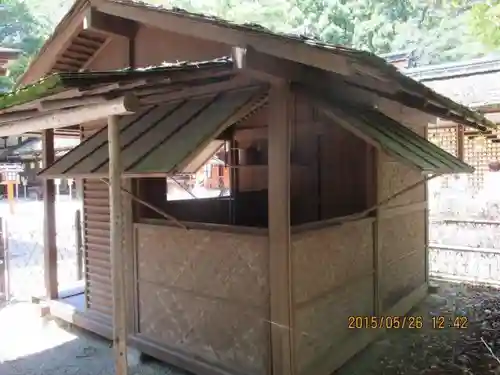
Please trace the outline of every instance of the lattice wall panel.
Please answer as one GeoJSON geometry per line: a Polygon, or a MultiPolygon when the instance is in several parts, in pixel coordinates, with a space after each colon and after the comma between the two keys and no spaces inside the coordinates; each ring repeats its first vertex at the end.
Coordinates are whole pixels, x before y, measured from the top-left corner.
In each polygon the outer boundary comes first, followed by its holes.
{"type": "MultiPolygon", "coordinates": [[[[428,128],[428,140],[440,147],[452,155],[457,156],[458,152],[457,131],[456,127],[438,127],[433,128],[428,128]]],[[[442,187],[448,187],[452,176],[445,176],[439,177],[442,183],[442,187]]]]}
{"type": "Polygon", "coordinates": [[[437,128],[428,128],[428,140],[432,142],[448,152],[453,155],[457,157],[457,131],[456,127],[441,127],[437,128]]]}
{"type": "MultiPolygon", "coordinates": [[[[473,174],[469,176],[469,182],[470,186],[476,189],[481,189],[484,185],[484,179],[485,173],[488,173],[488,164],[495,160],[499,160],[500,154],[500,143],[492,142],[491,139],[486,139],[482,137],[464,137],[464,161],[473,166],[476,170],[473,174]]],[[[500,132],[497,130],[492,133],[500,139],[500,132]]]]}

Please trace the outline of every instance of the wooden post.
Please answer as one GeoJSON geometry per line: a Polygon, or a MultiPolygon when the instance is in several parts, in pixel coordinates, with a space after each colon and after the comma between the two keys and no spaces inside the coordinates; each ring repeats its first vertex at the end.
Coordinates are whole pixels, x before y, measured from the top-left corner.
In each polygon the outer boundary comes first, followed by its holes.
{"type": "Polygon", "coordinates": [[[122,210],[121,173],[121,160],[119,138],[119,125],[117,116],[109,116],[108,121],[109,166],[110,219],[111,218],[110,232],[112,275],[113,305],[113,344],[115,356],[116,375],[128,375],[127,350],[127,310],[125,284],[124,256],[122,252],[122,240],[123,234],[122,229],[123,215],[122,210]]]}
{"type": "Polygon", "coordinates": [[[456,132],[457,130],[457,147],[456,154],[457,158],[463,161],[464,159],[464,126],[462,125],[457,125],[456,132]]]}
{"type": "Polygon", "coordinates": [[[293,361],[293,327],[292,272],[290,225],[290,175],[291,103],[292,96],[289,85],[284,82],[279,84],[275,84],[271,87],[269,99],[269,126],[268,130],[269,140],[268,166],[269,238],[270,264],[270,311],[271,331],[272,375],[293,375],[295,371],[293,361]]]}
{"type": "MultiPolygon", "coordinates": [[[[56,233],[55,195],[55,190],[54,181],[50,179],[44,179],[43,184],[44,220],[44,275],[46,295],[47,299],[57,299],[58,295],[57,274],[57,256],[56,233]]],[[[43,166],[49,166],[55,161],[54,142],[54,134],[53,129],[43,130],[42,138],[43,152],[43,166]]]]}

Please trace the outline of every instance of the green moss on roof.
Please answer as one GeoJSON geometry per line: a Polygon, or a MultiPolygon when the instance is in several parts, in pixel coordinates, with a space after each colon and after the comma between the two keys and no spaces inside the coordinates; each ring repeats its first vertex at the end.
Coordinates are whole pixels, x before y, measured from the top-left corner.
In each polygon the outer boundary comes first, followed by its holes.
{"type": "Polygon", "coordinates": [[[54,93],[59,91],[61,81],[59,75],[51,75],[33,84],[25,86],[11,92],[0,95],[0,109],[4,109],[29,102],[54,93]]]}
{"type": "Polygon", "coordinates": [[[138,79],[167,78],[169,73],[173,73],[177,71],[189,71],[201,69],[226,68],[232,68],[232,60],[228,57],[223,57],[217,59],[205,61],[193,62],[186,61],[171,63],[166,62],[160,65],[134,69],[128,68],[118,70],[100,71],[64,72],[52,74],[32,84],[17,89],[11,92],[0,95],[0,110],[2,110],[23,104],[55,94],[59,92],[73,88],[80,89],[98,85],[103,85],[115,83],[123,83],[138,79]]]}

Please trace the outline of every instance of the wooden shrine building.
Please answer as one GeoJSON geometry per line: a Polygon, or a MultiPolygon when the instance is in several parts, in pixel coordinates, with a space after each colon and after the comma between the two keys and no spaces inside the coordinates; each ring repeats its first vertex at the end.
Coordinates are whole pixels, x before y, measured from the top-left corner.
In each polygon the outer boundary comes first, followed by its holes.
{"type": "Polygon", "coordinates": [[[474,169],[426,140],[427,123],[438,116],[485,132],[494,126],[482,116],[399,73],[396,68],[372,54],[287,35],[274,34],[261,27],[240,25],[181,11],[116,0],[77,1],[23,78],[24,87],[0,98],[0,135],[44,132],[46,169],[39,174],[45,179],[46,236],[45,240],[46,286],[51,312],[106,337],[119,338],[117,348],[123,352],[125,342],[148,354],[198,374],[286,375],[295,374],[327,375],[368,344],[382,330],[353,330],[348,327],[348,316],[403,315],[427,294],[427,245],[426,180],[440,174],[470,172],[474,169]],[[85,257],[85,302],[82,310],[57,295],[53,178],[69,177],[83,180],[83,218],[85,257]],[[167,201],[166,176],[195,172],[222,143],[227,144],[231,194],[216,198],[167,201]],[[79,128],[83,142],[54,163],[53,129],[79,128]],[[166,60],[187,62],[163,64],[166,60]]]}

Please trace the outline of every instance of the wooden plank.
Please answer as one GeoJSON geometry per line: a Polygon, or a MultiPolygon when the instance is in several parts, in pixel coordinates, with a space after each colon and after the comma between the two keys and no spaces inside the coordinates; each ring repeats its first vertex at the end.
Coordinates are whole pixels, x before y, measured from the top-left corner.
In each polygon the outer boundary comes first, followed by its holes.
{"type": "Polygon", "coordinates": [[[108,134],[109,156],[110,165],[109,172],[109,180],[111,223],[110,239],[111,243],[112,278],[113,294],[113,344],[115,355],[115,359],[116,375],[128,375],[127,350],[127,306],[126,302],[124,257],[122,253],[122,244],[123,230],[122,226],[123,214],[121,183],[121,177],[122,169],[121,162],[119,137],[120,131],[117,116],[111,116],[108,120],[108,134]]]}
{"type": "MultiPolygon", "coordinates": [[[[44,275],[46,296],[48,300],[57,299],[58,295],[57,268],[57,255],[56,232],[55,194],[55,185],[53,180],[43,180],[44,212],[44,275]]],[[[43,161],[44,166],[49,165],[54,162],[55,157],[54,142],[54,132],[52,128],[44,131],[42,135],[43,161]]]]}
{"type": "Polygon", "coordinates": [[[290,227],[290,183],[291,115],[293,101],[290,88],[286,83],[271,86],[269,101],[269,154],[268,187],[269,217],[270,287],[271,291],[270,306],[271,336],[272,370],[273,375],[292,375],[296,372],[293,360],[293,322],[292,313],[293,307],[292,284],[292,271],[290,227]]]}

